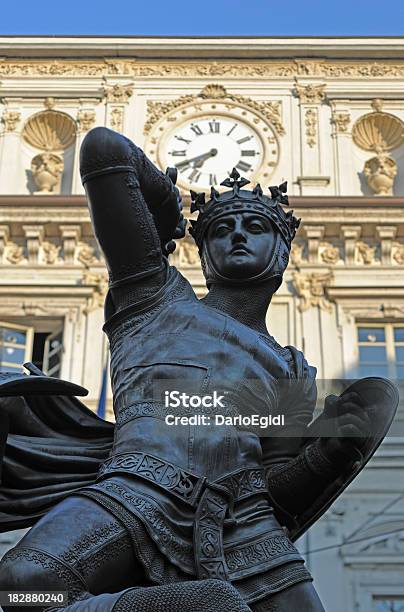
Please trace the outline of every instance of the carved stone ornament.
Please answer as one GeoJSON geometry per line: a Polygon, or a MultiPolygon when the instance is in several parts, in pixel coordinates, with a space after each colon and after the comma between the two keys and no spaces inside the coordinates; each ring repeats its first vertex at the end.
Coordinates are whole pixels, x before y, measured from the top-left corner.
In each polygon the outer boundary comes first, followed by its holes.
{"type": "Polygon", "coordinates": [[[334,111],[332,115],[332,122],[335,126],[336,132],[339,133],[347,133],[349,126],[351,118],[349,112],[340,112],[334,111]]]}
{"type": "Polygon", "coordinates": [[[131,97],[133,93],[133,85],[131,84],[120,85],[119,83],[114,85],[104,85],[105,97],[107,102],[123,103],[127,103],[131,97]]]}
{"type": "Polygon", "coordinates": [[[296,243],[292,243],[291,251],[290,256],[290,260],[293,265],[298,267],[302,262],[303,261],[303,257],[304,245],[302,244],[296,243]]]}
{"type": "Polygon", "coordinates": [[[340,252],[338,247],[334,247],[332,244],[326,243],[323,250],[322,250],[320,255],[321,259],[325,264],[334,265],[339,261],[340,257],[340,252]]]}
{"type": "Polygon", "coordinates": [[[366,264],[370,264],[375,263],[375,255],[376,247],[373,247],[362,241],[358,241],[356,247],[357,245],[357,250],[359,259],[362,263],[366,264]]]}
{"type": "Polygon", "coordinates": [[[4,259],[13,265],[17,265],[27,261],[24,255],[24,251],[23,247],[11,242],[6,245],[4,252],[4,259]]]}
{"type": "Polygon", "coordinates": [[[165,115],[178,108],[206,99],[230,101],[240,105],[243,105],[263,116],[273,125],[279,135],[284,135],[285,131],[281,119],[281,102],[277,101],[258,101],[241,95],[228,93],[223,86],[216,84],[211,84],[204,87],[202,91],[197,95],[191,94],[182,96],[174,100],[158,101],[147,100],[147,119],[144,126],[144,135],[149,134],[154,125],[165,115]]]}
{"type": "Polygon", "coordinates": [[[321,84],[315,85],[311,84],[305,85],[296,83],[295,88],[295,92],[297,96],[302,104],[320,104],[324,100],[326,95],[325,92],[326,84],[321,84]]]}
{"type": "Polygon", "coordinates": [[[326,289],[333,277],[332,272],[324,273],[309,273],[305,274],[300,272],[293,272],[292,274],[293,284],[297,294],[300,298],[300,302],[298,307],[301,312],[308,310],[312,306],[316,307],[316,306],[323,310],[330,312],[332,311],[332,305],[327,298],[326,289]]]}
{"type": "Polygon", "coordinates": [[[123,108],[117,107],[116,107],[111,110],[110,117],[110,125],[112,129],[116,131],[121,132],[123,131],[123,120],[124,112],[123,108]]]}
{"type": "Polygon", "coordinates": [[[393,260],[399,264],[400,265],[404,265],[404,244],[398,242],[393,244],[393,260]]]}
{"type": "Polygon", "coordinates": [[[59,185],[64,165],[63,160],[60,156],[50,153],[42,153],[32,158],[31,167],[32,175],[37,189],[36,193],[47,194],[55,193],[55,188],[59,185]]]}
{"type": "Polygon", "coordinates": [[[2,122],[4,123],[5,131],[7,132],[11,132],[16,130],[19,122],[20,122],[21,118],[21,113],[17,111],[5,111],[2,116],[2,122]]]}
{"type": "Polygon", "coordinates": [[[76,123],[68,114],[52,110],[48,110],[37,113],[29,118],[22,131],[23,138],[29,145],[44,152],[32,158],[31,167],[32,176],[37,188],[36,194],[43,194],[56,193],[59,187],[64,167],[62,152],[73,144],[76,136],[76,123]]]}
{"type": "Polygon", "coordinates": [[[308,109],[305,113],[306,138],[307,143],[312,149],[317,143],[317,109],[308,109]]]}
{"type": "Polygon", "coordinates": [[[77,115],[77,120],[80,132],[86,132],[90,130],[94,125],[96,117],[95,111],[85,110],[80,110],[77,115]]]}
{"type": "Polygon", "coordinates": [[[383,154],[401,146],[404,142],[404,124],[397,116],[382,112],[369,113],[359,118],[355,123],[352,130],[352,136],[355,144],[364,150],[369,151],[373,151],[378,154],[383,154]]]}
{"type": "Polygon", "coordinates": [[[41,244],[43,255],[44,263],[52,265],[58,262],[59,258],[60,247],[48,241],[43,241],[41,244]]]}
{"type": "Polygon", "coordinates": [[[188,240],[184,239],[179,243],[178,264],[185,267],[200,267],[200,259],[197,248],[195,244],[188,240]]]}
{"type": "Polygon", "coordinates": [[[375,195],[384,196],[393,195],[394,180],[397,174],[397,165],[394,159],[386,155],[380,154],[366,161],[363,171],[369,186],[371,188],[375,195]]]}
{"type": "Polygon", "coordinates": [[[29,118],[23,129],[23,139],[34,148],[55,153],[63,151],[73,144],[76,134],[76,125],[73,119],[65,113],[50,110],[37,113],[29,118]]]}
{"type": "Polygon", "coordinates": [[[77,261],[87,267],[88,267],[99,262],[95,254],[95,250],[92,246],[88,244],[83,242],[79,242],[77,249],[77,261]]]}
{"type": "Polygon", "coordinates": [[[90,285],[94,286],[92,297],[88,298],[86,307],[84,312],[88,313],[99,308],[103,307],[105,299],[108,289],[108,278],[106,274],[100,273],[86,272],[83,277],[82,281],[82,285],[90,285]]]}
{"type": "Polygon", "coordinates": [[[85,77],[89,76],[108,77],[175,77],[246,77],[292,77],[356,78],[366,80],[375,77],[384,77],[402,79],[404,75],[404,61],[324,60],[276,60],[235,62],[221,61],[174,61],[170,62],[152,61],[141,62],[136,59],[107,59],[74,61],[70,60],[0,60],[0,77],[49,76],[53,77],[64,76],[85,77]]]}

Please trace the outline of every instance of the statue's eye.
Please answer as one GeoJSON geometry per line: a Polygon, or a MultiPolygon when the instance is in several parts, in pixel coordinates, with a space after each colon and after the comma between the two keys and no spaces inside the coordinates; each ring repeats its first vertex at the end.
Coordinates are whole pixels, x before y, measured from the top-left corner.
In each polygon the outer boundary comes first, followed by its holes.
{"type": "Polygon", "coordinates": [[[222,224],[219,225],[215,227],[214,234],[216,236],[223,236],[228,233],[231,229],[228,225],[222,224]]]}
{"type": "Polygon", "coordinates": [[[253,221],[249,223],[248,228],[250,231],[257,232],[265,231],[266,230],[265,226],[261,223],[257,221],[253,221]]]}

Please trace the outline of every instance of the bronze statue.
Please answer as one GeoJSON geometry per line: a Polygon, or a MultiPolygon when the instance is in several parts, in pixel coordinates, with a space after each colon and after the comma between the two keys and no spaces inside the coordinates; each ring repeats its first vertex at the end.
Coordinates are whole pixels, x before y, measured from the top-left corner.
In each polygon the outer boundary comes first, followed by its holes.
{"type": "Polygon", "coordinates": [[[167,260],[186,228],[173,170],[162,174],[132,142],[107,128],[96,128],[87,135],[81,149],[81,172],[88,199],[94,230],[108,265],[110,284],[105,306],[105,331],[110,341],[115,427],[90,414],[72,395],[85,393],[59,380],[44,392],[49,380],[31,367],[32,376],[3,376],[2,404],[4,461],[0,519],[3,530],[36,523],[16,547],[7,553],[0,564],[0,591],[22,589],[68,591],[70,612],[105,610],[186,610],[321,611],[322,607],[300,553],[292,542],[321,514],[362,467],[385,435],[398,401],[394,386],[384,379],[367,379],[355,383],[340,396],[329,396],[322,415],[311,425],[316,399],[315,370],[295,347],[281,347],[267,331],[265,317],[271,298],[281,283],[298,223],[292,211],[286,212],[286,184],[271,188],[270,198],[257,185],[251,192],[235,170],[223,184],[228,189],[221,193],[212,188],[210,200],[193,192],[191,212],[199,213],[190,230],[198,248],[209,293],[199,301],[189,283],[167,260]],[[249,413],[285,415],[284,428],[269,427],[261,438],[255,429],[213,422],[214,412],[206,413],[210,424],[168,425],[166,408],[160,392],[174,381],[199,397],[223,391],[222,417],[249,413]],[[18,492],[12,484],[12,476],[18,477],[18,492]]]}

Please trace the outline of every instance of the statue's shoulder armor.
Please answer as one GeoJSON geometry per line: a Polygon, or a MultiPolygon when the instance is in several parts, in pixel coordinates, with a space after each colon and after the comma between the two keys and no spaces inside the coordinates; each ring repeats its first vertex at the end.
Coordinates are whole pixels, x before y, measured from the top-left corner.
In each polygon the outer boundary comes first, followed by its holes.
{"type": "Polygon", "coordinates": [[[269,346],[282,358],[287,362],[291,370],[291,374],[292,378],[298,378],[296,379],[307,378],[313,379],[316,377],[317,369],[313,366],[309,365],[302,351],[299,350],[293,346],[289,345],[285,346],[280,345],[273,336],[260,334],[260,336],[265,343],[269,346]]]}
{"type": "Polygon", "coordinates": [[[148,323],[158,316],[160,312],[177,299],[182,298],[197,301],[197,298],[190,284],[174,266],[169,266],[167,273],[167,280],[157,291],[150,296],[139,301],[135,301],[122,310],[116,312],[111,306],[111,296],[107,296],[105,307],[105,323],[103,328],[110,340],[110,342],[118,336],[120,336],[130,329],[132,331],[141,329],[148,323]]]}

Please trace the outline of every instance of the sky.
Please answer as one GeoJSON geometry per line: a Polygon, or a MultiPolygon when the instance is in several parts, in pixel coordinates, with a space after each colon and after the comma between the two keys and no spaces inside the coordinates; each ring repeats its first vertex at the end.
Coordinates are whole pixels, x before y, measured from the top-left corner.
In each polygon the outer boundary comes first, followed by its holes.
{"type": "Polygon", "coordinates": [[[65,0],[17,0],[11,1],[3,0],[0,13],[0,35],[98,35],[215,36],[248,36],[323,35],[327,36],[360,35],[404,36],[404,0],[319,0],[65,0]]]}

